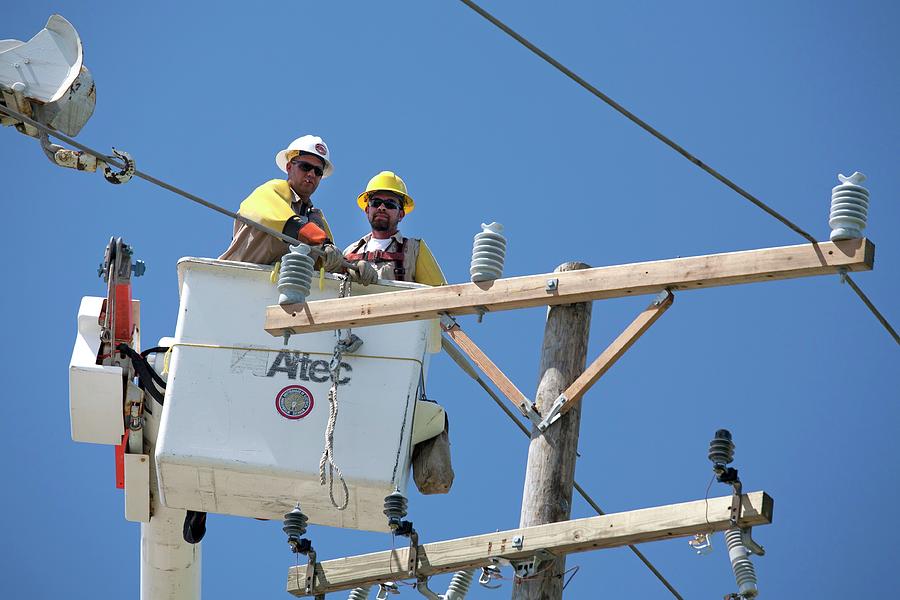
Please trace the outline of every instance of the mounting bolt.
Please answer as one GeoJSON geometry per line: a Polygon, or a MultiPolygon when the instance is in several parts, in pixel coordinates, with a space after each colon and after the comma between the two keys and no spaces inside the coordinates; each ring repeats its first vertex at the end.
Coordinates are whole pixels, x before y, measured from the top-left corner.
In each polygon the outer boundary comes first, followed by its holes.
{"type": "Polygon", "coordinates": [[[517,549],[517,550],[521,550],[523,546],[524,538],[523,536],[519,535],[513,537],[512,542],[513,547],[517,549]]]}
{"type": "Polygon", "coordinates": [[[547,279],[545,291],[550,292],[556,291],[558,288],[558,278],[547,279]]]}

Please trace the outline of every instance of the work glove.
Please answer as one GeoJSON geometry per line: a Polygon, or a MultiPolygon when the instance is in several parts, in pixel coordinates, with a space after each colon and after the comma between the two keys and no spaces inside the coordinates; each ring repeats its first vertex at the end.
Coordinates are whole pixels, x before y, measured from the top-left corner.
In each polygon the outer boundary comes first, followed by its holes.
{"type": "Polygon", "coordinates": [[[378,276],[376,269],[368,262],[364,260],[359,260],[356,264],[354,269],[349,269],[349,274],[352,281],[359,283],[365,286],[376,283],[378,276]]]}
{"type": "Polygon", "coordinates": [[[326,232],[316,224],[310,221],[298,229],[298,237],[300,241],[303,241],[310,245],[319,245],[323,243],[327,237],[326,232]]]}
{"type": "Polygon", "coordinates": [[[340,250],[338,250],[333,244],[327,244],[322,247],[321,265],[324,270],[328,272],[342,272],[344,264],[344,257],[340,250]]]}

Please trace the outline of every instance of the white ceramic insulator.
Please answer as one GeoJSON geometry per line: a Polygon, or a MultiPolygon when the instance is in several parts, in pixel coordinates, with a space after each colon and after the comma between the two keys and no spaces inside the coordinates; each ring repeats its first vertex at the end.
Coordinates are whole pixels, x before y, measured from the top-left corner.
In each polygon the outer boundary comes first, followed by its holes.
{"type": "Polygon", "coordinates": [[[849,178],[841,174],[837,175],[842,184],[833,188],[829,221],[829,225],[832,230],[830,237],[831,241],[862,238],[862,230],[866,227],[869,202],[869,191],[864,187],[860,185],[866,178],[862,173],[855,172],[849,178]]]}
{"type": "Polygon", "coordinates": [[[471,281],[478,282],[495,280],[501,277],[505,260],[506,248],[506,239],[501,233],[504,226],[493,221],[490,225],[481,223],[482,231],[474,236],[473,251],[470,269],[471,281]]]}
{"type": "Polygon", "coordinates": [[[283,256],[281,265],[277,288],[280,293],[279,305],[304,303],[310,291],[314,270],[314,259],[309,255],[310,247],[304,243],[290,247],[291,251],[283,256]]]}
{"type": "Polygon", "coordinates": [[[744,598],[755,598],[758,594],[757,579],[752,561],[750,559],[750,552],[743,543],[743,535],[740,528],[732,528],[724,532],[725,539],[732,567],[738,587],[738,593],[744,598]]]}

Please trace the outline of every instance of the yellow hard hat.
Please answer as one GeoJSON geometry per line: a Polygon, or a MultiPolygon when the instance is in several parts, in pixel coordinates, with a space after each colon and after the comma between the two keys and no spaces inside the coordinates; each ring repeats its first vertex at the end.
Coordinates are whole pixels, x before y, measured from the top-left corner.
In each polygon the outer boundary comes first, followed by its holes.
{"type": "Polygon", "coordinates": [[[415,205],[413,199],[408,195],[406,186],[403,180],[392,171],[382,171],[372,178],[367,185],[365,191],[358,196],[357,201],[358,206],[365,212],[368,202],[368,196],[371,192],[382,191],[387,191],[395,193],[403,197],[404,203],[403,209],[407,214],[413,211],[415,205]]]}

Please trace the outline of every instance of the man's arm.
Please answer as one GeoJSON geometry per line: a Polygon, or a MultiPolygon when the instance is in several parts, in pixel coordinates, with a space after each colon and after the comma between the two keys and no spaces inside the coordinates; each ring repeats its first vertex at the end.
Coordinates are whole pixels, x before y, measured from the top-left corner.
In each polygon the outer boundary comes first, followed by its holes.
{"type": "Polygon", "coordinates": [[[291,207],[292,195],[288,181],[283,180],[272,180],[255,189],[240,205],[239,214],[270,228],[301,240],[315,245],[323,243],[330,235],[327,224],[322,215],[323,228],[313,222],[305,222],[295,214],[291,207]]]}
{"type": "Polygon", "coordinates": [[[434,286],[446,285],[447,281],[440,267],[424,240],[420,240],[418,256],[416,261],[416,265],[414,278],[415,282],[427,285],[434,286]]]}

